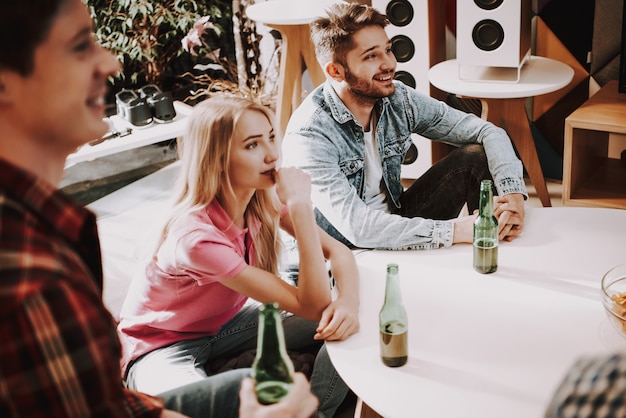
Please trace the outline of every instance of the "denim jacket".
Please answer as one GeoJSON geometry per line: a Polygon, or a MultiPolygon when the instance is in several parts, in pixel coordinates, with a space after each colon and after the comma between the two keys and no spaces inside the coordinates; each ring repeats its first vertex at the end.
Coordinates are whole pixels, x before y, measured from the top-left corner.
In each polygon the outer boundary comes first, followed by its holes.
{"type": "MultiPolygon", "coordinates": [[[[331,235],[352,247],[392,249],[425,249],[447,247],[452,244],[453,220],[443,221],[420,218],[407,218],[388,212],[369,208],[364,202],[365,184],[365,157],[364,130],[338,96],[331,85],[327,82],[313,91],[293,114],[287,127],[282,147],[285,166],[297,166],[310,174],[312,183],[312,198],[318,224],[331,235]]],[[[459,146],[472,143],[482,144],[487,156],[489,168],[499,195],[521,193],[527,197],[523,176],[523,167],[516,155],[509,138],[504,130],[473,115],[456,110],[399,82],[395,82],[395,93],[379,101],[374,110],[378,116],[375,135],[383,167],[383,178],[389,202],[399,208],[399,198],[403,191],[401,180],[401,163],[412,142],[411,134],[415,133],[429,139],[459,146]]]]}

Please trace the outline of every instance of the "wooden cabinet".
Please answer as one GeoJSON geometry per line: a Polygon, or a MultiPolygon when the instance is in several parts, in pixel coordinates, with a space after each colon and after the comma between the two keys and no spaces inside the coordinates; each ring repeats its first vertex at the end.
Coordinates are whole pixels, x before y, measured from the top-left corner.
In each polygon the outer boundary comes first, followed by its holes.
{"type": "Polygon", "coordinates": [[[615,158],[609,158],[609,134],[626,134],[626,94],[618,93],[617,81],[610,81],[586,102],[566,118],[564,137],[563,205],[578,206],[594,206],[626,209],[626,161],[615,158]]]}

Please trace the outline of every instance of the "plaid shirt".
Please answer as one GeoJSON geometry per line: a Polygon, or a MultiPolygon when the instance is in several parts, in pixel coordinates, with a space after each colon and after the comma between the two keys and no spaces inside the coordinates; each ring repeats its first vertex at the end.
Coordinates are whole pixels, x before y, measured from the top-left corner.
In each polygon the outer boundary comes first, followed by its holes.
{"type": "Polygon", "coordinates": [[[102,269],[95,217],[91,212],[72,203],[67,197],[44,181],[0,159],[0,417],[158,417],[163,409],[159,399],[125,389],[122,383],[119,364],[121,352],[114,321],[102,302],[102,269]]]}
{"type": "Polygon", "coordinates": [[[626,417],[626,355],[620,354],[609,356],[584,358],[576,362],[568,372],[558,388],[546,413],[545,418],[593,418],[626,417]]]}

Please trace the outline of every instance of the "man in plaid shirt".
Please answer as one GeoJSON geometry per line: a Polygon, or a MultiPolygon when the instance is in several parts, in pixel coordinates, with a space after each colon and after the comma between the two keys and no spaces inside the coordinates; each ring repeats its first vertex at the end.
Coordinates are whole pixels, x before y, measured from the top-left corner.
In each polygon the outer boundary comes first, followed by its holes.
{"type": "Polygon", "coordinates": [[[307,416],[315,409],[317,401],[303,376],[296,376],[296,385],[286,400],[273,406],[263,407],[257,403],[250,379],[240,384],[247,370],[234,371],[211,377],[202,382],[154,397],[125,389],[120,374],[121,351],[113,319],[101,301],[103,278],[95,215],[73,203],[56,188],[63,174],[66,156],[84,143],[102,136],[108,129],[103,121],[107,78],[117,73],[119,65],[115,58],[95,42],[90,15],[81,0],[1,0],[0,9],[0,417],[182,417],[180,413],[163,407],[174,408],[192,416],[238,416],[240,395],[242,416],[307,416]]]}
{"type": "Polygon", "coordinates": [[[622,354],[581,358],[569,370],[557,389],[547,410],[545,418],[611,418],[626,417],[626,356],[622,354]]]}

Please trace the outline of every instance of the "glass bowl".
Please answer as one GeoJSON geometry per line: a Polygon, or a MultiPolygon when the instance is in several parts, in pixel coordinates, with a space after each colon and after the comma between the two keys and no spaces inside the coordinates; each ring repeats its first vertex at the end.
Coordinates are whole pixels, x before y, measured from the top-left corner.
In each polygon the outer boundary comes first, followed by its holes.
{"type": "Polygon", "coordinates": [[[603,277],[601,283],[602,302],[609,320],[615,329],[621,334],[626,337],[626,264],[621,264],[608,271],[603,277]]]}

